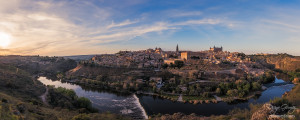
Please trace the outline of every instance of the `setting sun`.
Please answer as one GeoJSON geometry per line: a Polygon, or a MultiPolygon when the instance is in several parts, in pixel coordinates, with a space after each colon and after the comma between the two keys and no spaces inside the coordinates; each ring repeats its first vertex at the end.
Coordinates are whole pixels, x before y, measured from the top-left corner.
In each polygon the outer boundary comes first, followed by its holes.
{"type": "Polygon", "coordinates": [[[10,44],[11,40],[11,39],[10,35],[6,34],[7,33],[0,32],[0,46],[4,48],[8,46],[10,44]]]}

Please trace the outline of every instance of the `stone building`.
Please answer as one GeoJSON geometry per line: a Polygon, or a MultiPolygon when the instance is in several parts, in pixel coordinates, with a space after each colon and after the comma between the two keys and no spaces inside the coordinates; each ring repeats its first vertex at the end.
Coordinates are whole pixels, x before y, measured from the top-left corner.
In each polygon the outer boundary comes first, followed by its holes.
{"type": "Polygon", "coordinates": [[[181,59],[189,60],[190,59],[196,58],[201,59],[205,59],[207,54],[202,52],[196,52],[188,51],[184,51],[186,52],[181,52],[181,59]]]}
{"type": "Polygon", "coordinates": [[[210,51],[213,52],[222,52],[223,50],[222,46],[220,47],[215,47],[215,45],[212,49],[210,46],[210,51]]]}

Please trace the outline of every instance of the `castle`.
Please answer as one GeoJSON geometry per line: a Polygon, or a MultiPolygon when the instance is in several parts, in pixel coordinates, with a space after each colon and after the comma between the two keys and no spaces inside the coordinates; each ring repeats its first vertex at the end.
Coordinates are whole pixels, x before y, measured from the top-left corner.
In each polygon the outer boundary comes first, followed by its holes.
{"type": "Polygon", "coordinates": [[[204,59],[209,58],[214,54],[210,54],[213,52],[214,53],[218,53],[223,51],[223,47],[222,46],[220,47],[216,47],[214,46],[213,48],[209,47],[211,48],[207,51],[196,52],[190,51],[182,51],[181,54],[181,59],[183,59],[187,60],[192,58],[197,59],[204,59]]]}
{"type": "Polygon", "coordinates": [[[215,45],[212,49],[210,46],[210,51],[213,52],[222,52],[223,50],[222,46],[220,47],[215,47],[215,45]]]}

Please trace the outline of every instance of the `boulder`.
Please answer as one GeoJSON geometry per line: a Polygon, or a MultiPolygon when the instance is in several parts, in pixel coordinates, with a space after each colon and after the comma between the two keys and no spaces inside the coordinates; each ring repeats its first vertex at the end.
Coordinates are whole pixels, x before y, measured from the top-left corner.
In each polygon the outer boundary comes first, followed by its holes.
{"type": "Polygon", "coordinates": [[[263,107],[254,113],[252,115],[251,120],[263,120],[268,119],[268,117],[272,109],[272,105],[269,103],[267,103],[263,105],[263,107]]]}

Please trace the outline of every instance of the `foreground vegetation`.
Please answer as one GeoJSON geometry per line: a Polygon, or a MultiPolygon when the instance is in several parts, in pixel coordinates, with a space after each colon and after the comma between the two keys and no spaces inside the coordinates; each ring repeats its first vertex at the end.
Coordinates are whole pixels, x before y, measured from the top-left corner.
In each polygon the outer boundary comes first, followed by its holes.
{"type": "MultiPolygon", "coordinates": [[[[96,109],[92,108],[91,103],[87,98],[77,97],[74,91],[62,88],[57,88],[49,87],[49,92],[48,99],[49,105],[45,104],[41,101],[40,96],[46,91],[45,86],[34,78],[32,72],[28,72],[20,68],[15,67],[15,64],[4,64],[0,62],[0,120],[24,120],[22,119],[30,120],[55,120],[59,119],[64,120],[97,120],[101,119],[105,120],[114,119],[130,119],[119,115],[108,113],[97,113],[96,109]]],[[[51,69],[47,69],[54,72],[58,72],[63,69],[59,68],[51,69]]]]}

